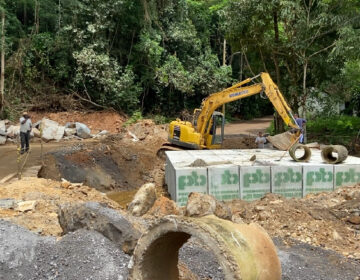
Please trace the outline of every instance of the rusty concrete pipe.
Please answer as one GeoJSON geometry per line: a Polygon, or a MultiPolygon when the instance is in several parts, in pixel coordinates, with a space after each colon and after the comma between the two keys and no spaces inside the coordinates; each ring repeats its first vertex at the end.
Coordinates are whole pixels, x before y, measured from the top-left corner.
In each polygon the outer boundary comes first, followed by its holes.
{"type": "Polygon", "coordinates": [[[139,240],[134,252],[132,265],[130,271],[129,280],[179,280],[178,261],[178,253],[183,244],[192,236],[201,241],[207,248],[211,248],[212,252],[217,259],[223,270],[226,280],[248,280],[252,279],[263,280],[281,280],[281,268],[274,244],[263,228],[256,224],[236,224],[226,220],[222,220],[212,215],[199,218],[168,216],[160,220],[147,231],[139,240]]]}
{"type": "Polygon", "coordinates": [[[321,154],[322,158],[326,163],[335,164],[343,162],[347,158],[348,154],[348,150],[344,146],[340,145],[331,145],[321,148],[321,154]]]}
{"type": "Polygon", "coordinates": [[[292,158],[293,159],[298,162],[306,162],[310,160],[311,156],[311,152],[310,148],[304,145],[297,143],[298,144],[294,144],[289,150],[289,153],[292,158]],[[304,150],[304,154],[302,156],[298,157],[297,157],[295,152],[300,149],[302,149],[304,150]]]}

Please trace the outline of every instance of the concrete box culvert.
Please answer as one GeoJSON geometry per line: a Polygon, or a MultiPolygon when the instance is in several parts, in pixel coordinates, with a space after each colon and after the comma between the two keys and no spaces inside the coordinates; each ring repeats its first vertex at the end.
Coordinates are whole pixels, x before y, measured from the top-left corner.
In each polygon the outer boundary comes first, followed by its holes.
{"type": "Polygon", "coordinates": [[[289,153],[292,159],[298,162],[306,162],[310,160],[311,156],[311,152],[310,148],[304,145],[298,143],[294,145],[289,149],[289,153]],[[302,149],[304,153],[300,156],[297,156],[296,153],[297,150],[301,150],[302,149]]]}
{"type": "Polygon", "coordinates": [[[348,151],[345,146],[339,145],[329,145],[331,146],[326,146],[321,149],[321,155],[322,159],[327,163],[332,164],[342,163],[341,162],[345,161],[348,155],[348,151]]]}
{"type": "MultiPolygon", "coordinates": [[[[226,280],[248,280],[252,279],[261,280],[281,280],[281,268],[274,244],[269,236],[261,227],[256,224],[235,224],[229,221],[220,219],[212,215],[199,218],[168,216],[160,220],[150,228],[148,232],[141,237],[134,252],[132,265],[129,280],[175,280],[179,279],[178,262],[178,256],[179,250],[186,241],[192,236],[210,248],[223,270],[226,280]]],[[[206,266],[206,262],[202,265],[206,266]]]]}

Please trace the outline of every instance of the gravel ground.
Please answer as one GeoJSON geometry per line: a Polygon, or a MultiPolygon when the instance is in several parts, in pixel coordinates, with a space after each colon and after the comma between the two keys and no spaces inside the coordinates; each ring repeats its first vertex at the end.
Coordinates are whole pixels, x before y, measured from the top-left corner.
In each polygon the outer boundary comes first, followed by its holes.
{"type": "Polygon", "coordinates": [[[207,279],[220,280],[224,279],[223,271],[221,267],[218,263],[214,256],[210,251],[199,246],[202,246],[196,242],[198,241],[191,239],[186,243],[185,243],[179,251],[179,260],[185,264],[191,271],[202,279],[207,279]]]}
{"type": "Polygon", "coordinates": [[[65,235],[60,241],[56,242],[55,238],[41,237],[21,227],[2,220],[0,220],[0,280],[25,280],[60,279],[125,280],[129,271],[127,267],[130,257],[124,253],[109,240],[98,233],[93,231],[81,230],[65,235]]]}
{"type": "MultiPolygon", "coordinates": [[[[82,229],[66,235],[59,241],[52,237],[43,237],[14,224],[0,219],[0,280],[32,280],[59,279],[126,280],[128,273],[127,266],[130,260],[129,256],[125,254],[110,241],[97,232],[82,229]]],[[[360,264],[344,257],[335,252],[299,242],[294,242],[291,247],[285,245],[280,237],[273,240],[278,248],[278,254],[281,262],[284,280],[354,280],[360,279],[360,264]]],[[[211,252],[193,239],[189,240],[180,250],[179,260],[184,263],[196,274],[202,279],[224,280],[223,271],[211,252]]]]}
{"type": "MultiPolygon", "coordinates": [[[[344,257],[336,252],[329,250],[325,250],[319,247],[312,246],[308,244],[300,242],[296,242],[290,247],[285,245],[280,237],[273,240],[276,245],[282,268],[282,280],[360,280],[360,263],[344,257]]],[[[194,239],[190,239],[180,250],[179,259],[184,263],[197,275],[202,279],[207,279],[220,280],[224,279],[223,271],[214,258],[213,254],[207,249],[206,249],[194,239]]]]}
{"type": "Polygon", "coordinates": [[[315,247],[305,243],[299,242],[295,242],[291,247],[285,246],[281,239],[274,238],[274,242],[278,249],[278,254],[282,266],[283,280],[355,280],[360,279],[360,263],[355,261],[350,260],[335,252],[330,250],[325,250],[319,247],[315,247]]]}

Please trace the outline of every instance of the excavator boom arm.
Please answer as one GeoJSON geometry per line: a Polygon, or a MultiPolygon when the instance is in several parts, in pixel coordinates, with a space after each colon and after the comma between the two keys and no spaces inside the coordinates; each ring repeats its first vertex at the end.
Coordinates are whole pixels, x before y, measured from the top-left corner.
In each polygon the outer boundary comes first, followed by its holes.
{"type": "Polygon", "coordinates": [[[262,73],[255,77],[247,79],[224,90],[213,94],[203,100],[199,116],[197,117],[196,126],[198,132],[202,135],[204,135],[207,124],[213,113],[216,109],[224,104],[248,97],[260,93],[264,91],[267,96],[272,103],[276,110],[285,122],[285,124],[293,128],[299,129],[299,128],[294,118],[291,110],[277,86],[272,80],[268,73],[262,73]],[[247,86],[243,86],[259,76],[261,77],[262,83],[259,83],[247,86]]]}

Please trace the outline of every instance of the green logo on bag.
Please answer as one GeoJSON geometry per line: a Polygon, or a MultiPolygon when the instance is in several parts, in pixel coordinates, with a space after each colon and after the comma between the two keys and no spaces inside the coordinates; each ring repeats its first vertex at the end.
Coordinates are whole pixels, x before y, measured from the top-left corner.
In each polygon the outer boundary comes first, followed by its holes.
{"type": "Polygon", "coordinates": [[[192,171],[191,174],[186,176],[187,175],[179,176],[178,179],[178,186],[179,190],[185,190],[185,187],[196,186],[202,186],[206,185],[206,176],[202,175],[199,176],[196,171],[192,171]]]}
{"type": "Polygon", "coordinates": [[[319,171],[313,171],[307,172],[306,177],[306,184],[307,186],[311,186],[315,183],[320,183],[332,182],[333,178],[333,172],[331,171],[326,172],[324,168],[320,168],[319,171]]]}
{"type": "Polygon", "coordinates": [[[302,178],[302,176],[301,172],[294,172],[294,170],[288,167],[287,172],[279,172],[275,173],[274,177],[275,181],[274,182],[275,186],[280,186],[285,183],[296,183],[301,182],[302,178]]]}
{"type": "Polygon", "coordinates": [[[270,174],[268,173],[263,173],[262,170],[258,169],[255,173],[246,173],[243,178],[244,180],[244,187],[250,187],[250,184],[262,184],[269,183],[270,181],[270,174]]]}
{"type": "Polygon", "coordinates": [[[239,178],[238,174],[234,173],[232,173],[228,170],[225,170],[221,177],[222,179],[221,183],[222,185],[226,185],[237,184],[239,182],[239,178]]]}

